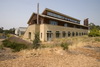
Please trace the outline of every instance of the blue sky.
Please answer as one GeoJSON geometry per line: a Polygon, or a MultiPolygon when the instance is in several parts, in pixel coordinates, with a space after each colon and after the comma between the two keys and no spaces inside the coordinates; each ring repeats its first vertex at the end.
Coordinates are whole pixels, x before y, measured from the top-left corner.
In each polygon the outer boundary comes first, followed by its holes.
{"type": "Polygon", "coordinates": [[[0,0],[0,27],[4,27],[5,29],[21,27],[27,27],[28,25],[27,26],[27,21],[28,21],[30,17],[33,12],[36,12],[36,8],[38,1],[40,4],[40,11],[38,12],[42,13],[42,12],[45,8],[49,8],[51,9],[59,12],[70,16],[73,17],[74,17],[81,20],[81,24],[83,24],[83,20],[86,18],[89,18],[89,22],[92,22],[96,24],[96,25],[100,25],[100,0],[0,0]]]}

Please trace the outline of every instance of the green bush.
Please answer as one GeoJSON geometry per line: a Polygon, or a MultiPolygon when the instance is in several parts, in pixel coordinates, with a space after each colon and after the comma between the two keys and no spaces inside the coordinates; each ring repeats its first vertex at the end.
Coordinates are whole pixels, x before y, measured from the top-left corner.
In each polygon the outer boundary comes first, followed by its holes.
{"type": "Polygon", "coordinates": [[[98,28],[94,27],[95,28],[91,29],[89,34],[88,35],[88,36],[93,37],[95,37],[100,36],[100,33],[98,28]]]}
{"type": "Polygon", "coordinates": [[[12,42],[8,40],[4,40],[3,43],[3,45],[6,47],[10,47],[8,48],[14,49],[14,52],[21,51],[19,50],[25,49],[28,47],[24,44],[12,42]]]}
{"type": "Polygon", "coordinates": [[[61,46],[63,49],[64,50],[68,50],[68,48],[69,44],[65,43],[62,43],[61,46]]]}
{"type": "Polygon", "coordinates": [[[7,39],[3,41],[3,45],[6,47],[11,47],[12,43],[8,40],[7,39]]]}
{"type": "Polygon", "coordinates": [[[33,41],[33,48],[36,49],[40,47],[40,44],[39,33],[35,33],[35,39],[33,41]]]}

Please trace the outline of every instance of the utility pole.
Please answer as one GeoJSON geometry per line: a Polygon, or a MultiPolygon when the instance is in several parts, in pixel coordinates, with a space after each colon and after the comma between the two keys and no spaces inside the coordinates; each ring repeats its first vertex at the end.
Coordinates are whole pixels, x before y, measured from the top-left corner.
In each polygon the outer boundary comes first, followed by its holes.
{"type": "Polygon", "coordinates": [[[37,24],[39,24],[39,3],[37,3],[37,24]]]}

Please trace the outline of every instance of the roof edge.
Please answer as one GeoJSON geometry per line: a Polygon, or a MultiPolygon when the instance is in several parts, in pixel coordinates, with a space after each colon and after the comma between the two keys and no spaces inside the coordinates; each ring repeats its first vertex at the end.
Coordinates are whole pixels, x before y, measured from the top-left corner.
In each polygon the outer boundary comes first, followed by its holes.
{"type": "Polygon", "coordinates": [[[42,13],[42,15],[44,11],[49,11],[62,15],[67,17],[72,18],[76,20],[81,21],[81,20],[75,18],[65,14],[61,13],[51,9],[47,8],[45,8],[45,9],[42,13]]]}

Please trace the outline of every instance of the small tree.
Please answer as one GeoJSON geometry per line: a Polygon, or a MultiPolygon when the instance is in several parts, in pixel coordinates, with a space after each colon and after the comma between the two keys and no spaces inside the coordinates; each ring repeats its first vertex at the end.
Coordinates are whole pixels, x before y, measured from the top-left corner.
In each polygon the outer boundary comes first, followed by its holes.
{"type": "Polygon", "coordinates": [[[3,33],[3,27],[0,28],[0,33],[3,33]]]}
{"type": "Polygon", "coordinates": [[[63,49],[64,50],[68,50],[68,48],[69,44],[67,43],[62,43],[61,46],[63,49]]]}
{"type": "Polygon", "coordinates": [[[36,49],[40,46],[40,41],[39,36],[39,32],[35,33],[35,39],[33,41],[33,48],[36,49]]]}
{"type": "Polygon", "coordinates": [[[95,25],[90,31],[89,36],[93,37],[100,36],[100,34],[99,30],[95,25]]]}

